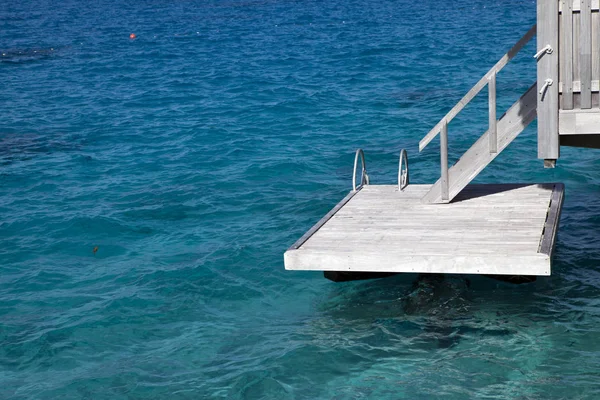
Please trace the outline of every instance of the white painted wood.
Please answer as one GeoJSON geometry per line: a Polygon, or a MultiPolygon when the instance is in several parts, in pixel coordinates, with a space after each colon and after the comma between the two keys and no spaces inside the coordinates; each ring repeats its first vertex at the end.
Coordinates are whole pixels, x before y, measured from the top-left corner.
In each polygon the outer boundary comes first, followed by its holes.
{"type": "MultiPolygon", "coordinates": [[[[490,153],[488,149],[489,143],[489,132],[484,133],[476,142],[457,162],[449,171],[449,199],[451,200],[455,197],[505,148],[536,118],[537,85],[533,85],[499,120],[497,126],[497,139],[498,153],[490,153]]],[[[438,180],[423,198],[423,203],[440,203],[444,202],[441,195],[441,180],[438,180]]]]}
{"type": "Polygon", "coordinates": [[[497,74],[536,34],[536,27],[535,24],[496,64],[468,91],[468,92],[424,138],[419,143],[419,151],[421,151],[440,133],[444,120],[448,124],[485,86],[488,82],[489,77],[493,74],[497,74]]]}
{"type": "Polygon", "coordinates": [[[594,134],[592,135],[600,134],[600,110],[596,109],[592,109],[590,110],[567,110],[559,112],[559,130],[561,135],[586,134],[594,134]]]}
{"type": "MultiPolygon", "coordinates": [[[[554,51],[550,54],[546,53],[537,61],[537,79],[540,86],[549,78],[554,82],[548,89],[537,96],[538,136],[538,159],[558,159],[560,148],[558,134],[558,84],[559,80],[558,73],[558,52],[554,51]]],[[[549,44],[554,49],[558,49],[558,0],[537,0],[537,49],[540,50],[549,44]]]]}
{"type": "Polygon", "coordinates": [[[554,191],[554,184],[524,184],[520,185],[469,185],[454,202],[444,205],[425,205],[420,202],[420,197],[430,189],[430,185],[410,185],[400,193],[395,185],[367,185],[346,203],[299,247],[288,250],[284,257],[286,269],[295,270],[446,273],[528,275],[550,275],[552,246],[558,224],[559,214],[553,212],[554,218],[549,225],[546,218],[554,191]],[[538,251],[545,236],[547,255],[538,251]]]}
{"type": "Polygon", "coordinates": [[[581,91],[581,98],[580,102],[582,110],[591,108],[591,98],[592,56],[592,42],[591,9],[591,0],[581,0],[580,31],[580,43],[579,41],[580,61],[579,67],[580,69],[581,91]]]}

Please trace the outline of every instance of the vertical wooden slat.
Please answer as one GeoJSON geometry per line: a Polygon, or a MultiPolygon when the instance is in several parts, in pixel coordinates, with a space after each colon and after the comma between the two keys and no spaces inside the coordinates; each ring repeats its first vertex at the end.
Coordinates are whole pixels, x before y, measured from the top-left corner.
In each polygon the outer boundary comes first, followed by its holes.
{"type": "Polygon", "coordinates": [[[560,65],[562,88],[562,104],[561,108],[565,110],[569,110],[573,109],[573,38],[573,15],[572,10],[573,0],[562,0],[561,34],[562,42],[560,53],[560,65]]]}
{"type": "Polygon", "coordinates": [[[592,8],[592,91],[592,108],[600,108],[600,92],[598,86],[600,86],[600,12],[596,9],[592,8]],[[597,81],[596,85],[593,84],[597,81]],[[595,91],[593,90],[595,85],[595,91]]]}
{"type": "Polygon", "coordinates": [[[442,201],[448,202],[449,198],[449,192],[448,169],[448,124],[446,119],[444,119],[440,135],[440,152],[441,174],[441,193],[442,201]]]}
{"type": "Polygon", "coordinates": [[[572,55],[573,65],[573,108],[580,108],[580,85],[581,81],[580,74],[580,53],[579,49],[580,31],[580,15],[581,17],[580,8],[580,0],[574,0],[574,10],[576,7],[578,11],[573,13],[573,28],[572,32],[573,42],[573,51],[572,55]]]}
{"type": "Polygon", "coordinates": [[[497,111],[496,102],[496,74],[495,72],[489,77],[488,88],[489,112],[489,147],[490,153],[497,153],[497,124],[496,109],[497,111]]]}
{"type": "Polygon", "coordinates": [[[591,86],[592,66],[591,51],[592,53],[591,40],[592,36],[591,21],[591,0],[581,0],[580,42],[580,65],[581,93],[581,109],[587,109],[591,108],[591,86]]]}
{"type": "Polygon", "coordinates": [[[559,159],[558,112],[559,107],[558,98],[559,86],[558,65],[558,34],[559,2],[555,0],[537,0],[537,50],[539,51],[549,44],[555,51],[543,54],[537,62],[537,74],[538,90],[547,79],[552,79],[553,84],[549,86],[545,92],[537,95],[538,131],[538,159],[559,159]]]}
{"type": "Polygon", "coordinates": [[[592,81],[596,81],[600,80],[600,12],[596,11],[592,13],[592,77],[592,81]]]}

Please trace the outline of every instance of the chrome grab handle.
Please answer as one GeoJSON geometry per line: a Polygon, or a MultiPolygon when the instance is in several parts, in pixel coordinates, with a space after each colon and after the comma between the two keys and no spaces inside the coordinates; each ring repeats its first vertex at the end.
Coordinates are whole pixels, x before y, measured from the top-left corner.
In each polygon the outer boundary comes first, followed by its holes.
{"type": "Polygon", "coordinates": [[[543,96],[548,88],[550,86],[553,84],[553,80],[549,78],[545,80],[544,84],[541,89],[540,88],[539,94],[543,96]]]}
{"type": "Polygon", "coordinates": [[[353,186],[353,190],[355,193],[357,189],[356,182],[356,176],[359,156],[360,156],[362,165],[361,177],[361,181],[358,189],[364,185],[369,185],[369,178],[366,169],[366,165],[365,160],[364,153],[362,149],[357,149],[355,157],[353,175],[352,182],[353,186]]]}
{"type": "Polygon", "coordinates": [[[536,53],[533,57],[539,60],[543,54],[552,54],[553,50],[553,49],[549,43],[548,45],[547,45],[536,53]]]}
{"type": "Polygon", "coordinates": [[[408,160],[407,151],[403,148],[400,153],[399,165],[398,176],[398,187],[399,191],[403,191],[405,187],[409,185],[409,175],[408,160]]]}

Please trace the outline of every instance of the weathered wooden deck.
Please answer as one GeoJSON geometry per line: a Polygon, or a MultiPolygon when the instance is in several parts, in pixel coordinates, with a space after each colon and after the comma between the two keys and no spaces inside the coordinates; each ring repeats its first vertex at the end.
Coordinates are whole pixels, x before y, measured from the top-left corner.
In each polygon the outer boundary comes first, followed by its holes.
{"type": "Polygon", "coordinates": [[[510,275],[550,275],[552,254],[565,190],[563,184],[523,184],[519,185],[469,185],[449,204],[424,204],[421,200],[432,185],[410,185],[401,193],[395,185],[367,185],[347,196],[284,254],[286,269],[291,270],[445,273],[510,275]]]}

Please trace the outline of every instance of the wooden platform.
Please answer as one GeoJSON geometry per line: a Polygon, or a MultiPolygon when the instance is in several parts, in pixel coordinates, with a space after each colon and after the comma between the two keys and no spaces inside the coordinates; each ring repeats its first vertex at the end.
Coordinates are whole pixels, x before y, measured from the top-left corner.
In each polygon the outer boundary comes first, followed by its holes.
{"type": "Polygon", "coordinates": [[[401,193],[395,185],[369,185],[349,194],[284,254],[285,268],[289,270],[444,273],[509,275],[550,275],[552,254],[558,226],[564,193],[564,184],[550,184],[492,185],[469,185],[449,204],[422,204],[421,199],[432,185],[410,185],[401,193]]]}

